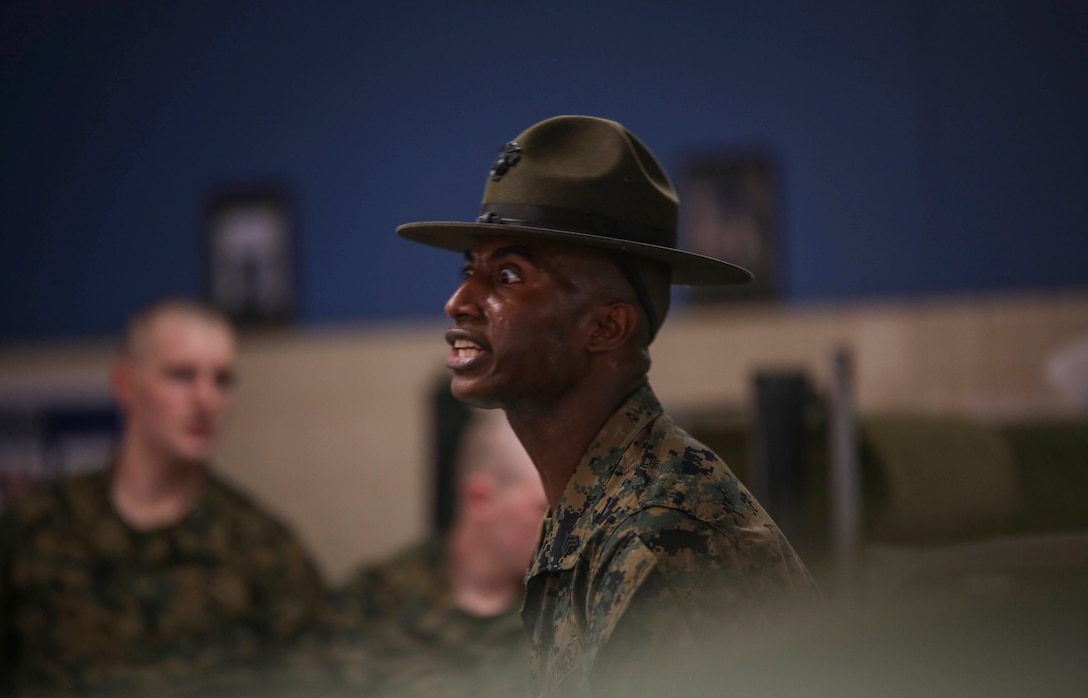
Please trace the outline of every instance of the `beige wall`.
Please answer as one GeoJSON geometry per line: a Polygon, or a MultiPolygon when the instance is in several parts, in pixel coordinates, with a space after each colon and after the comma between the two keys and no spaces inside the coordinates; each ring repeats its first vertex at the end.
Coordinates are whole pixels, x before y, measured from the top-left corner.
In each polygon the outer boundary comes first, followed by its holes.
{"type": "MultiPolygon", "coordinates": [[[[428,517],[429,394],[443,373],[443,324],[419,326],[360,327],[246,336],[243,343],[238,407],[219,459],[220,469],[279,512],[309,545],[330,582],[339,582],[358,563],[390,551],[424,534],[428,517]]],[[[669,319],[654,346],[653,386],[668,410],[746,404],[752,371],[763,368],[796,367],[810,371],[819,385],[827,383],[831,353],[839,346],[849,346],[855,354],[859,405],[863,410],[904,409],[955,411],[997,418],[1069,412],[1046,382],[1042,368],[1048,354],[1065,342],[1088,334],[1088,293],[1044,296],[966,299],[879,305],[690,309],[669,319]]],[[[103,389],[111,351],[105,343],[90,342],[77,345],[0,347],[0,394],[54,384],[59,390],[72,383],[90,391],[103,389]]]]}

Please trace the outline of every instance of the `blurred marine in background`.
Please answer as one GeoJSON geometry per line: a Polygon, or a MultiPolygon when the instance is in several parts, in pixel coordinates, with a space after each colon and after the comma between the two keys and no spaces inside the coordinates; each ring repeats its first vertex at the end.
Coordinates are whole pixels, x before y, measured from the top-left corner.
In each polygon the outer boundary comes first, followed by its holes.
{"type": "Polygon", "coordinates": [[[332,599],[325,629],[325,645],[333,672],[347,696],[353,688],[366,695],[397,696],[490,697],[523,695],[528,673],[529,647],[519,614],[524,595],[524,576],[532,554],[546,502],[537,471],[501,413],[476,410],[464,432],[456,456],[456,503],[450,528],[385,560],[363,567],[332,599]]]}
{"type": "Polygon", "coordinates": [[[0,693],[70,691],[123,695],[156,695],[191,678],[258,664],[265,652],[292,638],[318,612],[325,590],[307,554],[283,524],[208,468],[230,406],[235,374],[235,334],[227,320],[211,308],[183,300],[169,300],[146,309],[131,319],[112,376],[113,390],[125,418],[119,451],[107,469],[62,480],[29,494],[4,512],[0,525],[0,693]]]}

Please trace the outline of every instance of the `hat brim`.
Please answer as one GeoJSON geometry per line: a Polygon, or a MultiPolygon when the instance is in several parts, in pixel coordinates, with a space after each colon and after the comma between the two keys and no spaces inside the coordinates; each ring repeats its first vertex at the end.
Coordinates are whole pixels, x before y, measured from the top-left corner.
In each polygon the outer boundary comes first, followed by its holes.
{"type": "Polygon", "coordinates": [[[396,230],[397,234],[409,240],[451,251],[463,252],[471,248],[483,237],[510,236],[563,241],[608,250],[613,250],[651,259],[666,264],[671,270],[671,283],[677,285],[705,286],[746,284],[753,279],[752,273],[743,267],[706,256],[662,246],[563,230],[506,224],[451,222],[418,222],[401,225],[396,230]]]}

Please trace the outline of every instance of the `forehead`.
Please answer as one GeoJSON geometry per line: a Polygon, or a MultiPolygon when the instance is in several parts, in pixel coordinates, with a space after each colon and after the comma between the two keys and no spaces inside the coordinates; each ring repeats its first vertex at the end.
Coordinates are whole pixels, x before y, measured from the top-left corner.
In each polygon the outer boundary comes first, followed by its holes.
{"type": "Polygon", "coordinates": [[[164,313],[151,321],[146,329],[145,354],[150,358],[170,359],[191,358],[206,358],[220,360],[232,360],[234,352],[234,338],[229,328],[219,323],[206,318],[184,313],[164,313]]]}
{"type": "Polygon", "coordinates": [[[504,416],[496,411],[496,415],[488,412],[478,413],[470,424],[465,435],[459,458],[467,463],[466,468],[474,467],[488,469],[519,478],[528,475],[536,477],[536,470],[528,454],[504,416]]]}
{"type": "Polygon", "coordinates": [[[555,266],[595,268],[599,265],[608,263],[608,257],[604,252],[591,247],[555,240],[513,236],[497,236],[479,239],[465,254],[467,261],[483,261],[513,256],[523,257],[540,266],[555,266]]]}

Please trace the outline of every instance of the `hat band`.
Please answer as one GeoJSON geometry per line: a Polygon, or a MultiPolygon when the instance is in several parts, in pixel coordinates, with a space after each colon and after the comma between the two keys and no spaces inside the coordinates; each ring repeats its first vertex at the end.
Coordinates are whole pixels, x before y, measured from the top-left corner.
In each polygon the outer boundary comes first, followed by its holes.
{"type": "MultiPolygon", "coordinates": [[[[484,204],[476,222],[486,224],[527,226],[569,232],[586,233],[619,241],[630,241],[660,245],[662,235],[669,237],[665,231],[625,224],[607,217],[587,214],[569,209],[521,204],[484,204]]],[[[654,339],[660,326],[646,286],[633,262],[625,254],[617,253],[615,259],[628,282],[634,289],[647,318],[650,342],[654,339]]]]}
{"type": "Polygon", "coordinates": [[[630,241],[668,247],[675,246],[675,236],[668,231],[625,223],[612,218],[564,208],[524,204],[486,203],[481,206],[481,214],[477,219],[478,223],[504,224],[543,228],[594,235],[620,241],[630,241]]]}

